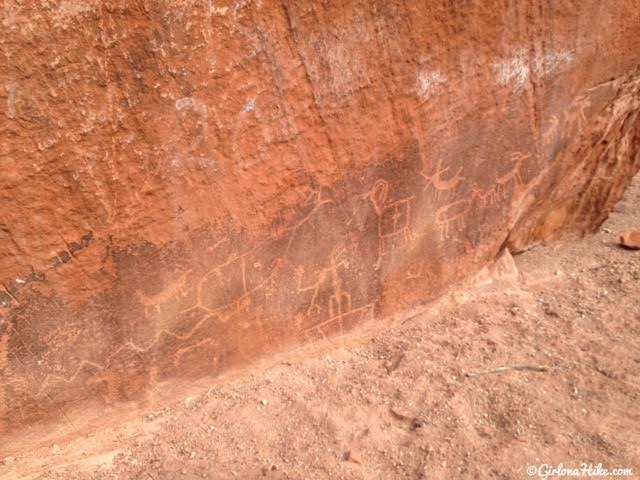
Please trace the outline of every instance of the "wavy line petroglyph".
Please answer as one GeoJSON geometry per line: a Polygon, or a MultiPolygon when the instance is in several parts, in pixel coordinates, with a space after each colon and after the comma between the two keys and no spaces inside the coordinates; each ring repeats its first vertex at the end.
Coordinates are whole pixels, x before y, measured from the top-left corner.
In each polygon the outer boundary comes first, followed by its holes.
{"type": "Polygon", "coordinates": [[[139,291],[136,292],[139,302],[146,307],[152,307],[159,308],[159,305],[168,301],[174,298],[178,295],[186,296],[187,292],[185,286],[188,276],[194,271],[190,269],[181,273],[177,281],[166,288],[161,292],[152,296],[148,296],[139,291]]]}
{"type": "MultiPolygon", "coordinates": [[[[206,345],[215,345],[217,342],[212,338],[207,338],[190,345],[188,345],[181,349],[177,351],[174,355],[173,363],[175,367],[179,367],[182,362],[182,357],[188,353],[192,351],[200,348],[206,345]]],[[[217,358],[213,357],[209,358],[210,364],[210,368],[214,366],[217,362],[217,358]]]]}
{"type": "MultiPolygon", "coordinates": [[[[47,374],[34,396],[39,397],[46,395],[46,390],[53,382],[72,383],[86,368],[107,371],[115,358],[124,351],[128,350],[141,354],[149,352],[166,338],[187,342],[208,322],[213,320],[223,323],[228,321],[230,317],[244,308],[252,295],[273,280],[274,272],[283,260],[275,261],[271,271],[263,277],[261,281],[250,287],[246,278],[247,258],[261,246],[259,245],[241,254],[230,253],[225,261],[212,267],[195,284],[195,303],[178,312],[177,316],[187,315],[191,312],[201,312],[200,318],[184,333],[180,334],[171,329],[164,328],[157,331],[150,342],[141,345],[130,339],[109,355],[103,364],[86,360],[80,361],[77,368],[69,375],[47,374]],[[225,267],[233,267],[241,281],[242,291],[234,298],[219,306],[210,308],[204,298],[204,286],[213,274],[217,278],[226,278],[225,267]]],[[[352,310],[350,294],[344,290],[338,272],[338,268],[345,268],[349,265],[342,257],[344,250],[338,250],[331,256],[330,265],[320,273],[315,283],[298,291],[315,290],[313,299],[307,310],[311,313],[321,283],[330,280],[333,287],[333,293],[326,308],[330,318],[322,323],[338,321],[352,310]]],[[[192,269],[184,272],[171,284],[158,294],[150,297],[139,291],[135,294],[143,306],[145,318],[149,315],[151,309],[159,312],[160,304],[187,297],[187,281],[192,269]]],[[[308,200],[313,203],[313,207],[307,215],[285,232],[290,235],[303,225],[324,205],[333,202],[322,198],[321,191],[311,192],[308,200]]],[[[195,345],[186,345],[178,350],[181,354],[173,360],[175,367],[180,364],[182,356],[188,351],[215,341],[211,338],[200,340],[195,345]]],[[[228,242],[229,238],[221,238],[209,249],[214,249],[228,242]]],[[[109,375],[103,378],[97,374],[92,374],[93,381],[103,381],[108,383],[109,375]]]]}
{"type": "MultiPolygon", "coordinates": [[[[112,360],[124,350],[128,349],[138,353],[146,353],[159,344],[163,337],[169,337],[182,341],[190,339],[200,328],[206,322],[214,318],[218,321],[226,321],[233,312],[224,315],[223,312],[231,307],[233,311],[237,309],[240,301],[264,285],[268,279],[249,290],[244,285],[244,291],[242,295],[215,309],[208,308],[202,300],[202,285],[207,279],[209,274],[237,260],[244,261],[244,255],[233,257],[223,264],[212,268],[198,283],[196,304],[179,312],[178,315],[185,314],[198,309],[203,312],[203,316],[184,334],[179,334],[170,329],[162,329],[157,332],[150,342],[145,345],[140,345],[130,340],[109,355],[104,365],[95,362],[81,361],[77,369],[69,377],[50,373],[46,375],[36,395],[41,396],[48,385],[55,380],[65,383],[71,383],[81,372],[87,366],[102,370],[108,369],[112,360]]],[[[184,292],[184,284],[188,271],[179,277],[177,284],[172,285],[156,296],[154,300],[161,299],[167,301],[184,292]]],[[[138,297],[149,303],[145,305],[145,315],[147,312],[147,308],[153,306],[157,309],[157,304],[138,292],[138,297]]]]}

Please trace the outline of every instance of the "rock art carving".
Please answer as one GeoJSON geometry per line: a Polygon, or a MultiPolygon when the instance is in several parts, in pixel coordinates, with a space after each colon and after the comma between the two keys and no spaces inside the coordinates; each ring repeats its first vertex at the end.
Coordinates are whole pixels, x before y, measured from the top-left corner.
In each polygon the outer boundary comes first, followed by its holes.
{"type": "Polygon", "coordinates": [[[640,166],[640,13],[632,1],[604,14],[596,0],[554,3],[553,20],[492,0],[434,12],[431,3],[302,2],[231,1],[190,3],[179,0],[172,3],[64,6],[20,4],[13,9],[0,36],[11,60],[0,65],[0,200],[0,416],[1,456],[30,445],[26,435],[37,426],[43,440],[54,438],[61,421],[72,430],[78,410],[90,421],[125,402],[150,402],[160,385],[178,395],[193,380],[217,376],[304,341],[327,341],[367,321],[380,321],[438,296],[453,282],[472,275],[497,256],[505,244],[513,253],[541,241],[597,228],[640,166]],[[606,56],[592,45],[612,45],[606,56]]]}
{"type": "Polygon", "coordinates": [[[388,201],[389,191],[389,183],[381,179],[374,184],[370,193],[370,198],[378,218],[378,257],[375,267],[377,271],[380,267],[384,257],[389,254],[396,241],[405,242],[410,241],[411,233],[411,200],[415,197],[409,197],[394,201],[388,201]]]}
{"type": "Polygon", "coordinates": [[[426,184],[424,191],[430,188],[436,191],[432,193],[437,202],[441,201],[441,196],[452,193],[459,184],[464,180],[462,167],[458,167],[454,174],[451,176],[451,166],[442,167],[441,163],[439,161],[436,172],[431,175],[427,175],[423,172],[420,173],[425,180],[426,184]]]}

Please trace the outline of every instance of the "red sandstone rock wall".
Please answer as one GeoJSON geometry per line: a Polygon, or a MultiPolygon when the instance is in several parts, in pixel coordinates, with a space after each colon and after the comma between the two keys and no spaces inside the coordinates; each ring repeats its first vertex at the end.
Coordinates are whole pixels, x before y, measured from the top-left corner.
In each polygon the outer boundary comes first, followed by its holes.
{"type": "Polygon", "coordinates": [[[640,7],[636,0],[394,1],[185,0],[147,1],[9,1],[4,2],[0,38],[0,202],[0,432],[14,432],[50,419],[60,423],[74,411],[143,399],[161,382],[217,374],[287,346],[328,336],[429,300],[491,260],[505,243],[517,250],[541,240],[597,227],[640,165],[640,7]]]}

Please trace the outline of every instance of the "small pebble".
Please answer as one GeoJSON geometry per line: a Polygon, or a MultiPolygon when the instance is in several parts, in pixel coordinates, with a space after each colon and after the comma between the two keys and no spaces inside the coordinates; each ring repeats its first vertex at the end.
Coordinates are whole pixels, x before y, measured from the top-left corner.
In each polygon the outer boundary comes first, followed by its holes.
{"type": "Polygon", "coordinates": [[[351,450],[345,453],[345,460],[358,464],[362,464],[363,462],[362,457],[356,452],[357,451],[351,450]]]}

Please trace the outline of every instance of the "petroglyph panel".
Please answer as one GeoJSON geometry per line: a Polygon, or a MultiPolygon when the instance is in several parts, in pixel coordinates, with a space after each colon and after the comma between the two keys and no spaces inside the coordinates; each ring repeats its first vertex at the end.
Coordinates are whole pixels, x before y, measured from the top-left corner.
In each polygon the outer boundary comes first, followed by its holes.
{"type": "Polygon", "coordinates": [[[48,430],[52,439],[61,421],[74,426],[73,415],[89,419],[128,401],[145,406],[164,388],[179,396],[191,381],[218,376],[304,342],[327,342],[365,322],[377,322],[433,299],[495,258],[505,244],[513,251],[550,238],[592,230],[602,221],[640,165],[640,11],[636,1],[622,0],[615,9],[603,9],[597,0],[554,2],[553,8],[528,0],[516,9],[509,2],[249,1],[177,2],[94,2],[81,7],[14,3],[6,10],[0,41],[8,55],[0,68],[0,352],[0,434],[18,451],[20,435],[48,430]]]}

